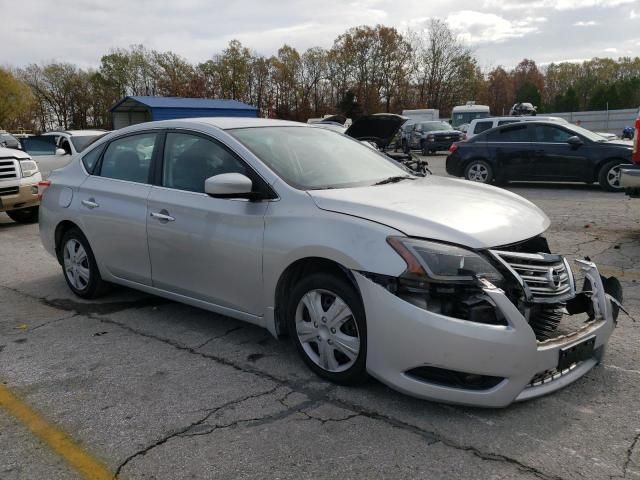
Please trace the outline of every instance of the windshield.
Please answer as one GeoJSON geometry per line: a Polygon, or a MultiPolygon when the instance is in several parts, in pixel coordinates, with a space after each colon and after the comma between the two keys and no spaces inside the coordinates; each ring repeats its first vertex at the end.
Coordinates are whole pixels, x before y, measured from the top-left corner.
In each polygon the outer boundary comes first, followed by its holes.
{"type": "Polygon", "coordinates": [[[601,135],[598,134],[579,126],[575,125],[571,125],[570,130],[578,134],[583,136],[592,141],[597,142],[607,142],[608,140],[601,135]]]}
{"type": "Polygon", "coordinates": [[[489,112],[484,111],[482,112],[470,112],[457,112],[453,113],[452,118],[452,124],[454,127],[462,124],[469,123],[473,120],[479,118],[485,118],[489,116],[489,112]]]}
{"type": "Polygon", "coordinates": [[[449,123],[445,122],[427,122],[419,124],[421,128],[418,129],[424,132],[437,131],[449,131],[454,129],[449,123]]]}
{"type": "Polygon", "coordinates": [[[82,151],[89,145],[99,138],[105,134],[100,135],[89,135],[75,136],[71,136],[71,141],[74,145],[75,149],[78,153],[82,151]]]}
{"type": "Polygon", "coordinates": [[[228,130],[231,134],[285,181],[296,188],[303,190],[352,187],[370,185],[393,176],[409,176],[408,171],[375,150],[351,138],[319,128],[297,127],[260,127],[228,130]]]}

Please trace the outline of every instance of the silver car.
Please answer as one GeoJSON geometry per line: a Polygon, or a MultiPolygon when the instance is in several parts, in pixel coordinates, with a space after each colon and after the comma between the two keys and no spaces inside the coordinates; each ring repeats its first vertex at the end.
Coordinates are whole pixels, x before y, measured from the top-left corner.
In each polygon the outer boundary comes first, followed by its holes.
{"type": "Polygon", "coordinates": [[[542,211],[525,199],[504,190],[455,179],[414,176],[386,156],[346,136],[294,122],[241,118],[213,118],[154,122],[128,127],[104,136],[63,169],[52,172],[40,208],[40,231],[44,247],[59,260],[68,287],[81,298],[95,298],[112,282],[240,319],[268,329],[276,337],[289,334],[305,363],[320,376],[341,384],[354,384],[370,375],[398,390],[417,397],[461,404],[497,407],[552,392],[581,377],[600,361],[618,313],[608,294],[620,296],[619,282],[601,277],[595,265],[585,260],[579,266],[586,278],[584,292],[577,292],[569,262],[562,257],[550,254],[543,233],[551,223],[542,211]]]}

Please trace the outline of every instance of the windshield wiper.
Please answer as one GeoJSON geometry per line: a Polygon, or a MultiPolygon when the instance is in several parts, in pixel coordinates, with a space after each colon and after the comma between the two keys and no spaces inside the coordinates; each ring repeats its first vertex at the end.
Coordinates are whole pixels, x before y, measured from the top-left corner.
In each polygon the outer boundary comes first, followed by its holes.
{"type": "Polygon", "coordinates": [[[392,176],[377,182],[372,185],[376,186],[374,185],[380,185],[394,183],[407,179],[415,180],[417,178],[412,176],[406,175],[402,175],[404,176],[392,176]]]}

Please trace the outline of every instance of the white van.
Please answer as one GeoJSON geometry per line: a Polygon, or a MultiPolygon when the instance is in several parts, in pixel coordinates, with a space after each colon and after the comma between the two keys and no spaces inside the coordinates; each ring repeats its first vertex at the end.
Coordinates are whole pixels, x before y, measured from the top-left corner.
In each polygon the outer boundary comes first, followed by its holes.
{"type": "Polygon", "coordinates": [[[464,124],[468,124],[475,119],[485,118],[490,116],[490,107],[485,105],[477,105],[472,100],[463,105],[454,106],[452,110],[450,123],[455,128],[456,128],[464,124]]]}
{"type": "Polygon", "coordinates": [[[554,121],[560,123],[570,123],[560,117],[542,116],[505,116],[503,117],[491,117],[475,119],[471,121],[466,132],[466,139],[469,139],[489,129],[505,124],[526,121],[554,121]]]}

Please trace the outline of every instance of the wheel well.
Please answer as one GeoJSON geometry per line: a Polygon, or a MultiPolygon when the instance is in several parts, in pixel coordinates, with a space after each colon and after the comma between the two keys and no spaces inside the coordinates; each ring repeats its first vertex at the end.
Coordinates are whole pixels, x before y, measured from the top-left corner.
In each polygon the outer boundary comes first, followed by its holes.
{"type": "Polygon", "coordinates": [[[56,228],[54,237],[55,241],[55,249],[57,258],[60,263],[61,261],[61,255],[60,244],[64,235],[68,231],[73,228],[80,228],[76,224],[70,221],[66,220],[59,223],[56,228]]]}
{"type": "Polygon", "coordinates": [[[302,278],[311,274],[321,272],[334,274],[346,280],[353,285],[356,291],[359,291],[356,280],[350,271],[346,268],[338,263],[328,259],[319,257],[309,257],[296,261],[287,267],[280,277],[276,286],[275,299],[275,321],[278,334],[288,334],[286,320],[284,313],[289,299],[289,294],[296,283],[302,278]]]}

